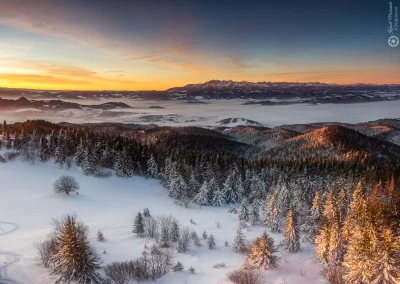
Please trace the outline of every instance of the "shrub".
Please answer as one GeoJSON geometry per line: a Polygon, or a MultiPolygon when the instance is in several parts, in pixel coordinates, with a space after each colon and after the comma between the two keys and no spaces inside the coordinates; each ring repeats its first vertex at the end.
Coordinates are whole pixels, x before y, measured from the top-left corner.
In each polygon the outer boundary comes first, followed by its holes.
{"type": "Polygon", "coordinates": [[[52,258],[58,251],[57,239],[51,238],[50,239],[36,244],[36,248],[38,249],[41,260],[44,267],[48,268],[52,262],[52,258]]]}
{"type": "Polygon", "coordinates": [[[177,271],[183,270],[183,265],[182,263],[178,261],[172,268],[172,270],[176,272],[177,271]]]}
{"type": "Polygon", "coordinates": [[[155,246],[153,246],[150,252],[143,252],[143,256],[135,260],[124,262],[115,262],[104,267],[104,270],[109,282],[119,284],[131,283],[129,281],[135,281],[139,282],[141,281],[158,279],[167,273],[173,268],[172,263],[172,252],[169,250],[161,249],[155,246]]]}
{"type": "Polygon", "coordinates": [[[53,188],[56,193],[64,193],[69,196],[70,192],[74,192],[78,193],[79,187],[80,187],[78,183],[75,179],[74,177],[68,176],[62,176],[56,181],[55,182],[53,188]]]}
{"type": "Polygon", "coordinates": [[[257,270],[250,270],[240,269],[230,272],[228,275],[228,279],[234,283],[237,284],[263,284],[264,282],[262,278],[261,273],[257,270]]]}

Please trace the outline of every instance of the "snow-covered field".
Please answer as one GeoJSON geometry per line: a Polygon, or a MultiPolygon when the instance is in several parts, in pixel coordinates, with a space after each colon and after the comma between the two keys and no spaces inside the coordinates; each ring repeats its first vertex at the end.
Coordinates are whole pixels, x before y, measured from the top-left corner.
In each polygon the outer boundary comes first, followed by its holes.
{"type": "MultiPolygon", "coordinates": [[[[177,218],[181,224],[189,226],[200,235],[204,230],[215,235],[217,247],[212,250],[207,249],[203,239],[201,247],[191,247],[192,255],[174,253],[175,259],[183,262],[185,270],[180,272],[171,272],[153,283],[178,284],[200,284],[229,283],[225,275],[230,271],[239,268],[245,256],[233,252],[231,246],[224,247],[225,240],[232,244],[237,226],[237,215],[227,213],[227,207],[199,207],[194,205],[184,208],[174,204],[172,199],[168,198],[166,190],[156,180],[139,177],[128,179],[113,177],[103,179],[84,176],[79,169],[60,169],[50,162],[45,164],[39,162],[34,165],[27,162],[17,161],[0,165],[0,276],[15,280],[4,283],[53,283],[57,276],[49,276],[49,271],[42,267],[34,244],[40,240],[44,240],[51,229],[51,218],[59,218],[68,213],[75,213],[89,226],[91,243],[97,250],[105,264],[139,257],[145,246],[153,243],[153,239],[134,236],[131,232],[134,217],[138,211],[148,206],[152,216],[171,215],[177,218]],[[73,175],[81,185],[80,195],[67,196],[52,192],[52,183],[62,174],[73,175]],[[100,228],[103,232],[107,241],[99,243],[95,237],[100,228]],[[226,268],[214,269],[212,264],[226,262],[226,268]],[[192,265],[196,270],[196,274],[190,274],[187,270],[192,265]],[[198,224],[192,226],[189,222],[191,218],[198,224]],[[215,222],[220,222],[222,226],[218,229],[215,222]],[[105,249],[108,254],[101,254],[105,249]]],[[[263,273],[267,284],[324,283],[320,271],[323,267],[317,263],[313,245],[302,245],[300,252],[292,254],[280,248],[278,254],[281,259],[278,268],[263,273]]],[[[264,229],[261,225],[249,226],[245,231],[246,238],[250,240],[260,235],[264,229]]],[[[278,244],[283,239],[281,234],[270,234],[278,244]]]]}
{"type": "Polygon", "coordinates": [[[30,109],[18,112],[2,112],[0,118],[12,122],[36,118],[45,119],[55,122],[61,122],[65,121],[73,123],[94,122],[114,122],[167,125],[180,126],[219,126],[218,121],[228,118],[243,118],[253,120],[269,127],[273,127],[285,124],[297,124],[321,122],[332,122],[357,123],[386,118],[399,118],[400,100],[364,103],[344,104],[300,104],[268,106],[260,105],[242,105],[247,100],[204,100],[202,104],[187,103],[178,100],[162,101],[138,100],[124,100],[78,101],[87,104],[98,104],[112,101],[123,102],[133,107],[129,109],[115,109],[110,111],[92,110],[65,110],[57,112],[45,111],[34,111],[30,109]],[[155,106],[162,106],[162,108],[149,108],[155,106]]]}

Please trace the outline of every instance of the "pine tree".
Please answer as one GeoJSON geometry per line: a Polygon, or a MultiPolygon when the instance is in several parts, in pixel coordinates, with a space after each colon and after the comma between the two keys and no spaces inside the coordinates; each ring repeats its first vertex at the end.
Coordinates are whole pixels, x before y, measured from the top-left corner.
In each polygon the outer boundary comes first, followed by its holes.
{"type": "Polygon", "coordinates": [[[53,130],[50,135],[49,138],[49,151],[51,156],[54,156],[56,151],[57,145],[57,137],[53,130]]]}
{"type": "Polygon", "coordinates": [[[147,218],[151,217],[149,209],[147,207],[143,209],[143,216],[147,218]]]}
{"type": "Polygon", "coordinates": [[[269,227],[271,231],[272,232],[276,233],[280,232],[280,218],[277,206],[275,204],[272,209],[272,211],[270,217],[269,223],[269,227]]]}
{"type": "Polygon", "coordinates": [[[322,222],[322,204],[319,191],[317,191],[314,197],[312,204],[312,206],[307,217],[306,218],[305,222],[301,227],[303,234],[303,241],[308,242],[314,242],[316,236],[320,230],[322,222]]]}
{"type": "Polygon", "coordinates": [[[85,175],[89,175],[93,174],[96,170],[96,162],[94,157],[94,153],[91,152],[89,148],[86,148],[84,151],[84,158],[81,164],[82,164],[82,168],[85,175]]]}
{"type": "Polygon", "coordinates": [[[242,231],[242,226],[241,228],[240,223],[237,229],[236,235],[234,239],[232,247],[235,252],[244,252],[246,248],[246,240],[244,235],[242,231]]]}
{"type": "Polygon", "coordinates": [[[227,178],[224,184],[223,190],[222,190],[225,197],[226,202],[229,203],[237,203],[241,201],[243,194],[243,190],[244,192],[242,181],[240,175],[241,174],[238,174],[236,170],[233,170],[229,176],[227,178]]]}
{"type": "Polygon", "coordinates": [[[192,238],[193,242],[196,246],[200,246],[200,240],[196,232],[194,230],[191,235],[191,240],[192,238]]]}
{"type": "Polygon", "coordinates": [[[399,255],[400,247],[400,236],[395,234],[393,230],[389,227],[384,229],[380,238],[379,245],[378,249],[376,254],[372,256],[374,259],[374,263],[372,275],[371,279],[373,284],[391,284],[400,283],[400,259],[399,255]]]}
{"type": "Polygon", "coordinates": [[[316,238],[316,242],[317,246],[316,247],[316,251],[317,259],[324,264],[328,264],[329,262],[328,253],[329,255],[329,247],[330,233],[330,229],[328,225],[324,224],[322,228],[316,238]]]}
{"type": "Polygon", "coordinates": [[[154,157],[155,156],[151,155],[147,163],[147,173],[150,177],[157,178],[158,176],[158,166],[154,159],[154,157]]]}
{"type": "Polygon", "coordinates": [[[347,228],[345,228],[351,232],[351,238],[348,239],[348,244],[347,251],[345,255],[343,265],[346,269],[344,277],[345,280],[350,283],[371,283],[374,277],[373,273],[376,265],[374,261],[373,256],[377,254],[377,245],[378,247],[377,233],[374,227],[373,221],[361,184],[359,184],[353,194],[353,200],[350,206],[350,210],[347,223],[346,224],[347,228]]]}
{"type": "Polygon", "coordinates": [[[214,234],[210,234],[210,235],[207,240],[207,246],[209,249],[213,249],[214,248],[216,244],[215,243],[215,239],[213,235],[214,234]]]}
{"type": "Polygon", "coordinates": [[[268,236],[265,231],[262,236],[257,238],[254,243],[248,256],[245,262],[245,267],[251,269],[262,269],[267,270],[271,268],[277,267],[277,263],[280,259],[274,254],[278,251],[274,245],[274,240],[268,236]]]}
{"type": "Polygon", "coordinates": [[[168,227],[162,225],[160,229],[160,234],[157,239],[157,242],[161,248],[164,248],[169,247],[169,232],[168,227]]]}
{"type": "Polygon", "coordinates": [[[251,211],[250,215],[253,220],[253,224],[258,221],[260,220],[259,207],[259,201],[257,200],[253,200],[251,207],[251,211]]]}
{"type": "Polygon", "coordinates": [[[297,222],[297,217],[295,211],[291,208],[290,208],[287,215],[286,220],[284,246],[285,249],[290,252],[297,252],[300,248],[300,243],[299,238],[300,240],[299,228],[297,222]]]}
{"type": "Polygon", "coordinates": [[[75,163],[77,166],[81,166],[83,161],[85,157],[85,153],[83,145],[82,140],[81,141],[78,145],[76,150],[75,159],[75,163]]]}
{"type": "Polygon", "coordinates": [[[87,239],[87,230],[82,223],[77,223],[74,216],[67,216],[61,224],[60,229],[61,231],[57,239],[59,250],[57,254],[53,257],[54,267],[51,274],[60,274],[61,276],[60,281],[64,280],[65,281],[76,280],[80,283],[99,283],[103,280],[96,270],[100,270],[99,259],[90,245],[87,239]]]}
{"type": "Polygon", "coordinates": [[[60,168],[64,166],[67,157],[66,152],[65,142],[64,135],[62,131],[61,130],[57,138],[57,146],[55,150],[55,163],[58,164],[59,164],[60,168]]]}
{"type": "Polygon", "coordinates": [[[179,233],[179,238],[177,241],[177,251],[181,253],[186,252],[189,250],[190,236],[190,232],[188,227],[183,227],[179,233]]]}
{"type": "Polygon", "coordinates": [[[49,148],[47,144],[47,139],[43,136],[41,136],[39,143],[39,160],[42,162],[46,162],[49,158],[49,148]]]}
{"type": "Polygon", "coordinates": [[[250,216],[247,201],[247,199],[245,198],[243,198],[241,203],[241,207],[239,216],[239,220],[242,221],[246,222],[250,220],[249,219],[250,216]]]}
{"type": "Polygon", "coordinates": [[[173,220],[172,223],[170,230],[170,241],[173,242],[177,242],[179,238],[180,234],[180,230],[179,225],[177,220],[173,220]]]}
{"type": "Polygon", "coordinates": [[[202,234],[202,238],[205,239],[207,239],[208,236],[205,230],[202,234]]]}
{"type": "Polygon", "coordinates": [[[134,222],[133,233],[138,234],[136,235],[141,236],[143,235],[145,231],[144,230],[144,219],[142,214],[140,213],[142,212],[138,212],[135,218],[134,222]]]}
{"type": "Polygon", "coordinates": [[[201,187],[199,192],[195,197],[193,201],[197,204],[202,205],[208,205],[209,203],[209,191],[208,182],[206,181],[205,180],[203,184],[201,187]]]}
{"type": "Polygon", "coordinates": [[[114,166],[115,174],[120,177],[128,178],[132,176],[132,167],[128,157],[127,158],[127,154],[126,149],[118,154],[115,160],[114,166]]]}
{"type": "Polygon", "coordinates": [[[226,203],[225,197],[224,193],[220,190],[217,190],[213,192],[213,196],[211,204],[214,206],[220,206],[226,203]]]}
{"type": "Polygon", "coordinates": [[[97,240],[100,241],[104,241],[104,236],[102,232],[101,231],[100,229],[97,234],[97,240]]]}
{"type": "Polygon", "coordinates": [[[275,192],[276,196],[276,205],[278,209],[279,213],[283,215],[289,209],[291,202],[292,198],[293,200],[292,192],[289,187],[286,181],[283,180],[283,178],[280,178],[277,185],[275,192]]]}

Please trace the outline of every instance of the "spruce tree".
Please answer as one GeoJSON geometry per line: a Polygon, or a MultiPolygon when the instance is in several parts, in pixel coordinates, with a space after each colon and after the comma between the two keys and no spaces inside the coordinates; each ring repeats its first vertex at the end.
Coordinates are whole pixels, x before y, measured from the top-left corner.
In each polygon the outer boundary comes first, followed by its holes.
{"type": "Polygon", "coordinates": [[[253,224],[256,222],[260,220],[259,207],[259,201],[257,200],[253,200],[253,201],[251,205],[251,210],[250,215],[252,216],[254,217],[252,217],[254,221],[253,224]]]}
{"type": "Polygon", "coordinates": [[[158,166],[154,159],[154,157],[155,156],[151,155],[147,163],[147,173],[150,177],[157,178],[158,176],[158,166]]]}
{"type": "Polygon", "coordinates": [[[200,240],[196,232],[194,230],[191,235],[191,239],[193,240],[194,245],[199,246],[200,246],[200,240]]]}
{"type": "Polygon", "coordinates": [[[249,269],[260,269],[267,270],[271,268],[277,267],[277,263],[280,259],[274,254],[278,251],[274,245],[274,240],[268,236],[265,231],[262,236],[257,238],[254,243],[248,256],[245,262],[245,267],[249,269]]]}
{"type": "Polygon", "coordinates": [[[202,238],[205,239],[207,239],[208,236],[205,230],[202,234],[202,238]]]}
{"type": "Polygon", "coordinates": [[[300,239],[299,228],[297,222],[297,217],[295,212],[293,208],[290,208],[287,215],[286,220],[285,232],[284,247],[287,251],[292,252],[297,252],[300,248],[300,239]]]}
{"type": "Polygon", "coordinates": [[[200,189],[200,190],[193,200],[196,204],[201,205],[208,205],[209,203],[209,191],[208,182],[206,181],[205,180],[203,184],[200,189]]]}
{"type": "Polygon", "coordinates": [[[49,154],[49,149],[47,139],[43,136],[41,136],[39,143],[39,160],[42,162],[46,162],[49,158],[50,152],[49,154]]]}
{"type": "Polygon", "coordinates": [[[143,209],[143,216],[147,218],[150,217],[151,217],[149,209],[147,207],[143,209]]]}
{"type": "Polygon", "coordinates": [[[226,180],[223,186],[223,190],[222,190],[225,197],[226,202],[229,203],[237,203],[241,201],[243,194],[243,190],[244,192],[242,181],[240,175],[241,174],[238,174],[236,170],[233,170],[229,175],[226,180]]]}
{"type": "Polygon", "coordinates": [[[83,145],[82,140],[81,141],[77,147],[75,157],[75,163],[77,166],[81,166],[83,161],[85,157],[85,153],[83,145]]]}
{"type": "Polygon", "coordinates": [[[207,246],[209,249],[213,249],[214,248],[216,244],[215,243],[215,239],[213,235],[214,234],[210,234],[210,235],[207,240],[207,246]]]}
{"type": "Polygon", "coordinates": [[[242,221],[246,222],[249,221],[250,214],[249,211],[248,207],[247,200],[246,198],[243,198],[241,204],[240,212],[239,216],[239,220],[242,221]]]}
{"type": "Polygon", "coordinates": [[[400,236],[395,234],[394,230],[389,227],[384,229],[380,238],[379,239],[379,245],[376,254],[372,256],[374,260],[375,265],[374,265],[371,279],[373,284],[391,284],[400,283],[400,259],[399,255],[400,249],[400,236]]]}
{"type": "Polygon", "coordinates": [[[317,235],[321,228],[322,222],[322,204],[321,200],[320,193],[318,190],[315,195],[313,200],[311,209],[309,211],[308,216],[306,216],[306,219],[304,223],[301,227],[303,233],[303,237],[302,240],[306,242],[314,242],[317,235]]]}
{"type": "Polygon", "coordinates": [[[58,228],[57,245],[59,250],[53,258],[54,265],[51,274],[57,274],[61,275],[59,281],[66,281],[75,280],[81,283],[100,283],[103,279],[97,271],[100,269],[100,262],[98,257],[89,243],[87,236],[87,228],[81,223],[76,222],[76,217],[68,215],[60,224],[58,228]]]}
{"type": "Polygon", "coordinates": [[[349,222],[346,222],[347,230],[352,233],[348,241],[347,251],[345,255],[343,265],[346,269],[344,277],[345,280],[350,283],[371,283],[374,277],[373,273],[375,268],[376,263],[374,261],[373,256],[377,254],[376,250],[378,245],[377,233],[374,227],[372,214],[368,207],[368,206],[362,186],[359,184],[353,194],[353,199],[351,204],[348,218],[349,222]]]}
{"type": "Polygon", "coordinates": [[[239,223],[237,230],[236,235],[233,242],[232,247],[235,252],[241,252],[245,251],[246,247],[246,240],[244,235],[242,231],[242,228],[239,223]]]}
{"type": "Polygon", "coordinates": [[[269,223],[269,227],[271,231],[272,232],[276,233],[280,232],[280,218],[277,206],[275,204],[272,209],[272,210],[269,223]]]}
{"type": "Polygon", "coordinates": [[[213,192],[213,196],[211,204],[214,206],[220,206],[226,203],[225,197],[224,193],[220,190],[217,190],[213,192]]]}
{"type": "Polygon", "coordinates": [[[190,238],[190,232],[188,227],[183,227],[179,233],[179,238],[177,241],[177,251],[181,253],[183,252],[187,252],[189,250],[190,238]]]}
{"type": "Polygon", "coordinates": [[[140,213],[142,212],[138,212],[135,218],[134,223],[133,229],[133,233],[137,234],[138,236],[142,236],[144,233],[145,232],[144,227],[144,219],[142,214],[140,213]]]}
{"type": "Polygon", "coordinates": [[[104,241],[104,236],[101,230],[99,230],[97,234],[97,240],[100,241],[104,241]]]}
{"type": "Polygon", "coordinates": [[[161,248],[164,248],[169,247],[169,231],[167,226],[161,225],[160,231],[160,235],[157,238],[157,242],[161,248]]]}
{"type": "Polygon", "coordinates": [[[172,223],[170,230],[170,241],[173,242],[177,242],[179,238],[180,234],[180,230],[179,225],[177,220],[173,220],[172,223]]]}

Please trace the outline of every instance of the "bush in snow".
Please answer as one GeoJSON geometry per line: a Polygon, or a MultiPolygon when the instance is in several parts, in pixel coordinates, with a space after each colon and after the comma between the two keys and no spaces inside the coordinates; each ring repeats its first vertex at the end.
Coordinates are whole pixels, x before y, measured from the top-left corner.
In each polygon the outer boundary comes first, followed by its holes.
{"type": "Polygon", "coordinates": [[[104,271],[107,278],[107,283],[123,284],[130,283],[130,281],[134,281],[135,279],[135,274],[137,266],[136,266],[134,261],[126,261],[124,262],[114,262],[104,267],[104,271]]]}
{"type": "Polygon", "coordinates": [[[265,283],[262,278],[261,272],[257,270],[253,270],[239,269],[228,273],[228,279],[234,283],[237,284],[261,284],[265,283]]]}
{"type": "Polygon", "coordinates": [[[193,275],[195,272],[195,268],[194,267],[190,267],[189,269],[189,273],[190,271],[193,275]]]}
{"type": "Polygon", "coordinates": [[[172,270],[176,272],[177,271],[183,270],[183,265],[182,263],[178,261],[172,268],[172,270]]]}
{"type": "Polygon", "coordinates": [[[64,193],[67,195],[71,194],[70,193],[70,192],[74,192],[78,193],[79,188],[80,188],[79,184],[75,179],[74,177],[68,176],[62,176],[57,180],[56,180],[53,186],[54,191],[57,193],[64,193]]]}
{"type": "Polygon", "coordinates": [[[172,263],[173,257],[171,251],[158,248],[154,246],[151,248],[150,252],[143,252],[143,256],[135,260],[120,262],[114,262],[104,267],[104,271],[107,278],[107,283],[126,284],[135,281],[139,282],[147,280],[155,280],[161,277],[167,273],[173,268],[172,263]]]}
{"type": "Polygon", "coordinates": [[[202,238],[205,239],[209,238],[208,237],[207,233],[206,232],[205,230],[202,234],[202,238]]]}

